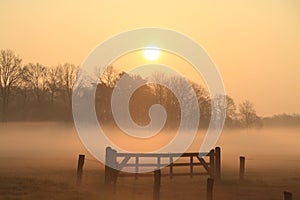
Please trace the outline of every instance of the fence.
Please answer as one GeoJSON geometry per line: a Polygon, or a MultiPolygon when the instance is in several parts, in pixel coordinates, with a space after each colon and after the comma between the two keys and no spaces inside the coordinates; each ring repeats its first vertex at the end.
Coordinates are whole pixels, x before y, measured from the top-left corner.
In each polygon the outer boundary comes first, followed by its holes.
{"type": "MultiPolygon", "coordinates": [[[[164,165],[160,162],[162,158],[169,158],[170,164],[166,167],[169,167],[169,173],[164,175],[172,178],[175,176],[190,175],[191,177],[194,175],[209,175],[209,178],[207,180],[207,200],[213,200],[213,187],[215,179],[220,179],[221,175],[221,150],[219,146],[209,152],[199,154],[194,152],[190,153],[155,153],[119,153],[115,150],[107,146],[106,151],[106,156],[105,177],[105,185],[113,185],[115,186],[118,176],[128,176],[137,175],[141,167],[155,167],[157,168],[154,172],[153,199],[158,200],[160,199],[160,190],[161,178],[162,174],[159,167],[164,165]],[[173,170],[174,167],[178,167],[181,166],[190,166],[190,173],[175,173],[173,170]],[[190,157],[189,162],[182,163],[173,163],[173,157],[190,157]],[[144,157],[149,158],[156,158],[156,163],[151,163],[145,164],[139,162],[139,159],[144,157]],[[134,167],[136,173],[126,173],[121,174],[121,170],[125,167],[134,167]],[[205,169],[206,173],[195,173],[193,167],[201,165],[205,169]],[[129,160],[134,158],[135,162],[133,163],[129,163],[129,160]],[[195,157],[198,162],[193,161],[195,157]],[[205,158],[209,158],[206,161],[205,158]]],[[[79,155],[78,159],[77,176],[77,185],[81,184],[85,155],[79,155]]],[[[245,162],[246,158],[244,156],[240,156],[240,170],[239,174],[240,180],[244,180],[245,170],[245,162]]],[[[292,196],[293,196],[291,192],[284,191],[283,194],[284,200],[292,200],[292,196]]],[[[152,175],[150,174],[143,174],[146,175],[152,175]]],[[[253,159],[247,159],[250,160],[255,160],[253,159]]],[[[292,160],[295,161],[300,161],[298,160],[292,160]]]]}
{"type": "Polygon", "coordinates": [[[146,167],[153,167],[159,169],[163,166],[162,159],[169,159],[169,165],[167,166],[169,169],[168,173],[163,175],[173,178],[175,176],[190,176],[192,177],[196,175],[208,175],[212,178],[216,179],[220,179],[221,175],[221,150],[219,146],[209,152],[197,153],[199,152],[181,153],[119,153],[115,150],[110,147],[106,147],[106,152],[105,181],[105,185],[116,184],[118,177],[123,176],[146,176],[150,174],[139,174],[141,168],[146,167]],[[174,172],[174,167],[183,167],[188,165],[190,173],[178,173],[174,172]],[[155,162],[153,163],[139,163],[141,158],[154,158],[155,162]],[[135,173],[121,173],[122,169],[126,167],[133,167],[135,173]],[[194,172],[194,166],[202,166],[206,172],[200,173],[194,172]],[[173,162],[174,158],[190,158],[188,162],[173,162]],[[128,161],[134,161],[133,163],[128,161]]]}

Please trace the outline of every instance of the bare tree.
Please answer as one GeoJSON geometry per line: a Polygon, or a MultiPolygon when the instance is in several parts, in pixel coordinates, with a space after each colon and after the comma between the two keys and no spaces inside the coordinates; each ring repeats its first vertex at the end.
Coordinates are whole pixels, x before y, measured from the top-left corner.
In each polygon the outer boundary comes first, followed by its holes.
{"type": "Polygon", "coordinates": [[[119,74],[117,70],[111,65],[109,65],[105,70],[102,75],[100,81],[101,82],[105,84],[110,87],[114,87],[119,77],[119,74]]]}
{"type": "Polygon", "coordinates": [[[37,101],[38,105],[40,105],[43,99],[46,92],[46,67],[45,67],[38,63],[34,64],[32,63],[30,63],[24,67],[23,78],[25,81],[29,83],[29,84],[32,88],[37,101]]]}
{"type": "Polygon", "coordinates": [[[61,75],[62,71],[60,67],[58,66],[54,67],[51,67],[47,69],[46,80],[46,84],[50,94],[50,102],[52,106],[54,103],[55,96],[56,96],[58,92],[61,85],[62,85],[61,81],[63,81],[59,78],[63,75],[61,75]]]}
{"type": "Polygon", "coordinates": [[[196,113],[199,106],[197,100],[199,99],[194,99],[194,97],[198,98],[197,97],[191,83],[183,77],[177,75],[173,75],[167,76],[161,73],[156,73],[158,74],[154,74],[154,78],[159,81],[163,83],[167,83],[169,88],[159,85],[155,86],[157,92],[156,95],[159,95],[159,100],[161,104],[165,106],[170,115],[171,120],[173,125],[175,121],[175,124],[185,120],[189,122],[184,125],[189,126],[194,124],[194,122],[199,122],[197,118],[194,117],[200,113],[196,113]]]}
{"type": "Polygon", "coordinates": [[[213,112],[215,112],[217,116],[222,117],[226,117],[225,120],[226,125],[232,125],[233,120],[236,118],[236,107],[234,102],[232,98],[226,95],[227,96],[221,95],[216,95],[212,100],[212,106],[213,112]],[[227,116],[224,116],[225,115],[227,116]]]}
{"type": "Polygon", "coordinates": [[[211,101],[209,92],[203,87],[201,85],[194,83],[192,83],[192,86],[194,90],[195,91],[199,106],[201,118],[201,120],[203,120],[207,122],[205,123],[209,122],[211,115],[211,101]]]}
{"type": "Polygon", "coordinates": [[[63,64],[65,65],[59,66],[60,73],[59,71],[60,77],[61,89],[63,97],[63,99],[68,109],[72,108],[71,107],[72,97],[72,90],[75,83],[77,71],[78,71],[78,66],[68,63],[63,64]]]}
{"type": "Polygon", "coordinates": [[[21,70],[21,65],[22,59],[17,56],[13,51],[9,50],[1,50],[0,53],[0,93],[2,100],[2,120],[6,122],[7,114],[7,110],[9,102],[9,99],[11,92],[12,87],[17,86],[18,83],[20,79],[21,70]]]}
{"type": "Polygon", "coordinates": [[[259,119],[254,108],[254,105],[249,101],[247,100],[245,101],[239,105],[239,110],[241,121],[246,127],[247,129],[252,125],[256,123],[259,119]]]}
{"type": "MultiPolygon", "coordinates": [[[[152,87],[155,94],[158,99],[158,103],[161,104],[165,103],[164,102],[164,99],[166,99],[166,96],[167,92],[165,87],[159,84],[151,84],[151,88],[152,87]]],[[[151,75],[150,80],[154,82],[160,82],[165,83],[169,80],[168,79],[164,73],[160,72],[155,72],[151,75]]]]}
{"type": "Polygon", "coordinates": [[[237,115],[236,110],[237,110],[236,107],[234,100],[230,96],[226,96],[227,102],[226,118],[232,122],[232,120],[234,120],[235,119],[237,115]]]}
{"type": "Polygon", "coordinates": [[[20,82],[19,83],[17,88],[16,89],[18,90],[16,90],[18,94],[22,97],[22,106],[24,111],[26,106],[26,105],[30,100],[30,83],[29,83],[26,81],[24,81],[24,73],[22,73],[21,77],[22,77],[20,82]]]}

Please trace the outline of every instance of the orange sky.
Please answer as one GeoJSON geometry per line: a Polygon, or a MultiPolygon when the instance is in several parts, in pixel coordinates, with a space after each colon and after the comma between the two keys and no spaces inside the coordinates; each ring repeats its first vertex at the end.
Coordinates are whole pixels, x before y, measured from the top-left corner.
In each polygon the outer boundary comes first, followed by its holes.
{"type": "Polygon", "coordinates": [[[222,75],[227,93],[234,98],[237,104],[246,99],[254,103],[259,115],[271,115],[277,113],[300,113],[300,54],[300,2],[296,0],[260,0],[238,1],[231,0],[215,1],[181,1],[177,2],[168,0],[162,1],[155,0],[147,1],[135,0],[103,1],[99,0],[91,1],[64,1],[54,0],[50,1],[26,0],[0,0],[0,49],[12,49],[23,58],[24,63],[31,62],[39,62],[46,65],[53,65],[67,61],[77,64],[81,64],[85,58],[99,43],[113,35],[128,30],[143,27],[159,27],[173,29],[192,37],[207,51],[218,67],[222,75]]]}

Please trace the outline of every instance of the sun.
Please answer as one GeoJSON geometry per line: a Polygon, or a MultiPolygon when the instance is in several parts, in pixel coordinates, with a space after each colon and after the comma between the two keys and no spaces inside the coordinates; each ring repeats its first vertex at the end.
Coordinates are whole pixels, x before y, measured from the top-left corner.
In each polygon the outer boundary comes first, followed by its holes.
{"type": "Polygon", "coordinates": [[[152,46],[148,46],[150,47],[146,47],[144,50],[144,55],[146,59],[150,61],[154,61],[158,59],[160,55],[160,51],[159,48],[152,46]]]}

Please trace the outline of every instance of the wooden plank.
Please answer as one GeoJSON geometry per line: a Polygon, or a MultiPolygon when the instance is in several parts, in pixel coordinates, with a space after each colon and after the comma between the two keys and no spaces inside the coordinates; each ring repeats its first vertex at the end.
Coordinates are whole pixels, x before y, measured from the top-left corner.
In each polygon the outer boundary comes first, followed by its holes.
{"type": "MultiPolygon", "coordinates": [[[[124,173],[120,173],[119,172],[118,177],[134,177],[135,175],[135,173],[128,173],[122,172],[124,173]]],[[[153,174],[149,173],[139,173],[139,177],[153,177],[153,174]]],[[[191,174],[189,173],[173,173],[173,177],[178,176],[188,176],[191,174]]],[[[204,172],[199,172],[195,173],[194,171],[193,175],[196,176],[210,175],[208,173],[204,172]]],[[[169,177],[169,174],[161,174],[161,177],[169,177]]]]}
{"type": "MultiPolygon", "coordinates": [[[[157,167],[157,163],[139,163],[139,167],[157,167]]],[[[123,167],[136,167],[136,164],[134,163],[128,163],[123,167]]]]}
{"type": "Polygon", "coordinates": [[[120,170],[121,171],[127,164],[131,157],[132,156],[125,156],[124,158],[118,166],[118,170],[120,170]]]}
{"type": "Polygon", "coordinates": [[[207,164],[204,159],[197,156],[197,158],[199,161],[203,166],[208,173],[210,172],[209,166],[207,164]]]}
{"type": "MultiPolygon", "coordinates": [[[[119,173],[118,177],[134,177],[135,175],[135,173],[131,173],[121,172],[123,173],[119,173]]],[[[139,177],[153,177],[153,173],[139,173],[139,177]]],[[[165,176],[167,176],[166,174],[165,176]]]]}
{"type": "MultiPolygon", "coordinates": [[[[155,163],[139,163],[139,167],[155,167],[159,165],[155,163]]],[[[188,163],[173,163],[173,167],[185,166],[189,166],[192,164],[188,163]]],[[[128,163],[123,167],[134,167],[137,165],[134,163],[128,163]]],[[[193,166],[201,166],[204,164],[200,163],[193,163],[193,166]]],[[[162,164],[161,162],[160,166],[171,166],[163,163],[162,164]]],[[[211,165],[209,164],[211,163],[206,163],[207,166],[211,165]]]]}
{"type": "MultiPolygon", "coordinates": [[[[189,166],[192,164],[190,163],[174,163],[173,166],[189,166]]],[[[193,166],[201,166],[204,164],[200,163],[192,163],[193,166]]],[[[211,164],[207,163],[206,163],[207,166],[211,164]]]]}
{"type": "Polygon", "coordinates": [[[142,157],[171,157],[169,156],[176,157],[183,157],[198,156],[199,154],[203,155],[208,156],[209,152],[200,152],[202,153],[196,152],[192,152],[188,153],[117,153],[117,156],[120,157],[128,156],[135,157],[137,156],[142,157]]]}
{"type": "Polygon", "coordinates": [[[190,166],[190,163],[174,163],[173,165],[174,167],[179,166],[190,166]]]}
{"type": "MultiPolygon", "coordinates": [[[[174,173],[173,176],[188,176],[191,174],[189,173],[174,173]]],[[[201,172],[197,173],[193,173],[194,176],[199,175],[210,175],[208,173],[204,172],[201,173],[201,172]]]]}

